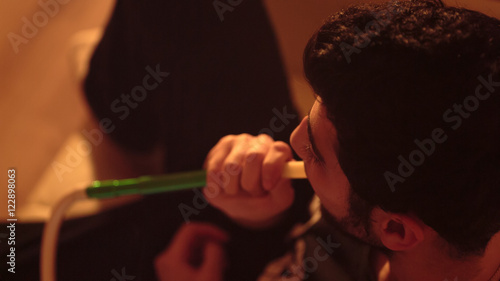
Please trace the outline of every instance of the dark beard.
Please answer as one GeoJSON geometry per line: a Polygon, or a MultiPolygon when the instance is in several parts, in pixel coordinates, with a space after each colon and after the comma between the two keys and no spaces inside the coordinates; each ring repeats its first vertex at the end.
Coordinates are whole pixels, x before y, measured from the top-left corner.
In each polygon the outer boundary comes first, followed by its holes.
{"type": "Polygon", "coordinates": [[[392,256],[392,251],[385,247],[377,237],[373,234],[372,227],[371,213],[374,207],[364,200],[360,198],[351,191],[349,198],[349,205],[348,216],[340,219],[340,220],[329,213],[323,205],[321,205],[321,209],[322,217],[325,221],[327,223],[343,234],[356,240],[369,245],[377,249],[388,256],[392,256]]]}

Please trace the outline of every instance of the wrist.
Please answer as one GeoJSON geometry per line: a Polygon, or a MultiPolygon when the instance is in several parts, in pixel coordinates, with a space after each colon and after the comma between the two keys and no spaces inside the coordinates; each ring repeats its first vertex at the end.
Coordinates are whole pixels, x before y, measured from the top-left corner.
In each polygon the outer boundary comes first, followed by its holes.
{"type": "Polygon", "coordinates": [[[286,211],[285,211],[265,220],[254,220],[242,218],[235,218],[234,221],[239,225],[245,228],[253,230],[261,230],[271,228],[278,225],[285,220],[286,217],[288,212],[286,211]]]}

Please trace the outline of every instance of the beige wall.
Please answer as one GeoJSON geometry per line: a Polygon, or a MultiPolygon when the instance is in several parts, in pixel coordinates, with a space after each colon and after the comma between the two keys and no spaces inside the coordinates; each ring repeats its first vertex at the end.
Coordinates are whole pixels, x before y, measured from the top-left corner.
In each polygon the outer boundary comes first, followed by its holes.
{"type": "MultiPolygon", "coordinates": [[[[14,1],[10,0],[0,0],[0,77],[0,167],[1,179],[6,179],[8,166],[17,168],[18,185],[16,201],[18,209],[27,197],[27,192],[36,182],[69,134],[81,125],[85,111],[70,59],[69,38],[78,31],[104,25],[113,5],[113,0],[58,0],[67,4],[59,5],[59,9],[43,26],[43,15],[38,18],[40,27],[33,37],[25,44],[21,44],[17,53],[6,36],[14,33],[22,36],[23,16],[31,21],[36,13],[46,13],[35,0],[14,1]]],[[[0,191],[0,209],[2,213],[6,210],[6,184],[2,184],[0,191]]]]}

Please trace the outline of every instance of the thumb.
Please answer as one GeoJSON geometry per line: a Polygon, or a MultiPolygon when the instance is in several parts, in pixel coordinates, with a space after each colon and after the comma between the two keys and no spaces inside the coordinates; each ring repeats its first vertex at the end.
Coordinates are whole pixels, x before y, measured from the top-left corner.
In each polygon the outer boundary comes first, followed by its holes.
{"type": "Polygon", "coordinates": [[[226,257],[225,252],[222,245],[216,242],[212,241],[207,241],[204,252],[203,263],[200,268],[199,272],[202,276],[206,277],[205,281],[220,281],[224,280],[224,271],[226,267],[226,257]]]}

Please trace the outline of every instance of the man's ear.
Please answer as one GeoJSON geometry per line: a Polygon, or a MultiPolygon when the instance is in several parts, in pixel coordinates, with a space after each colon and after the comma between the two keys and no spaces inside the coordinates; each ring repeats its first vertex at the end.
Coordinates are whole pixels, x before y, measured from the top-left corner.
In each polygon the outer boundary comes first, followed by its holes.
{"type": "Polygon", "coordinates": [[[379,235],[380,239],[384,246],[393,251],[404,251],[412,249],[424,240],[424,231],[425,225],[418,219],[408,215],[398,214],[386,212],[377,207],[373,210],[372,217],[374,231],[379,235]]]}

